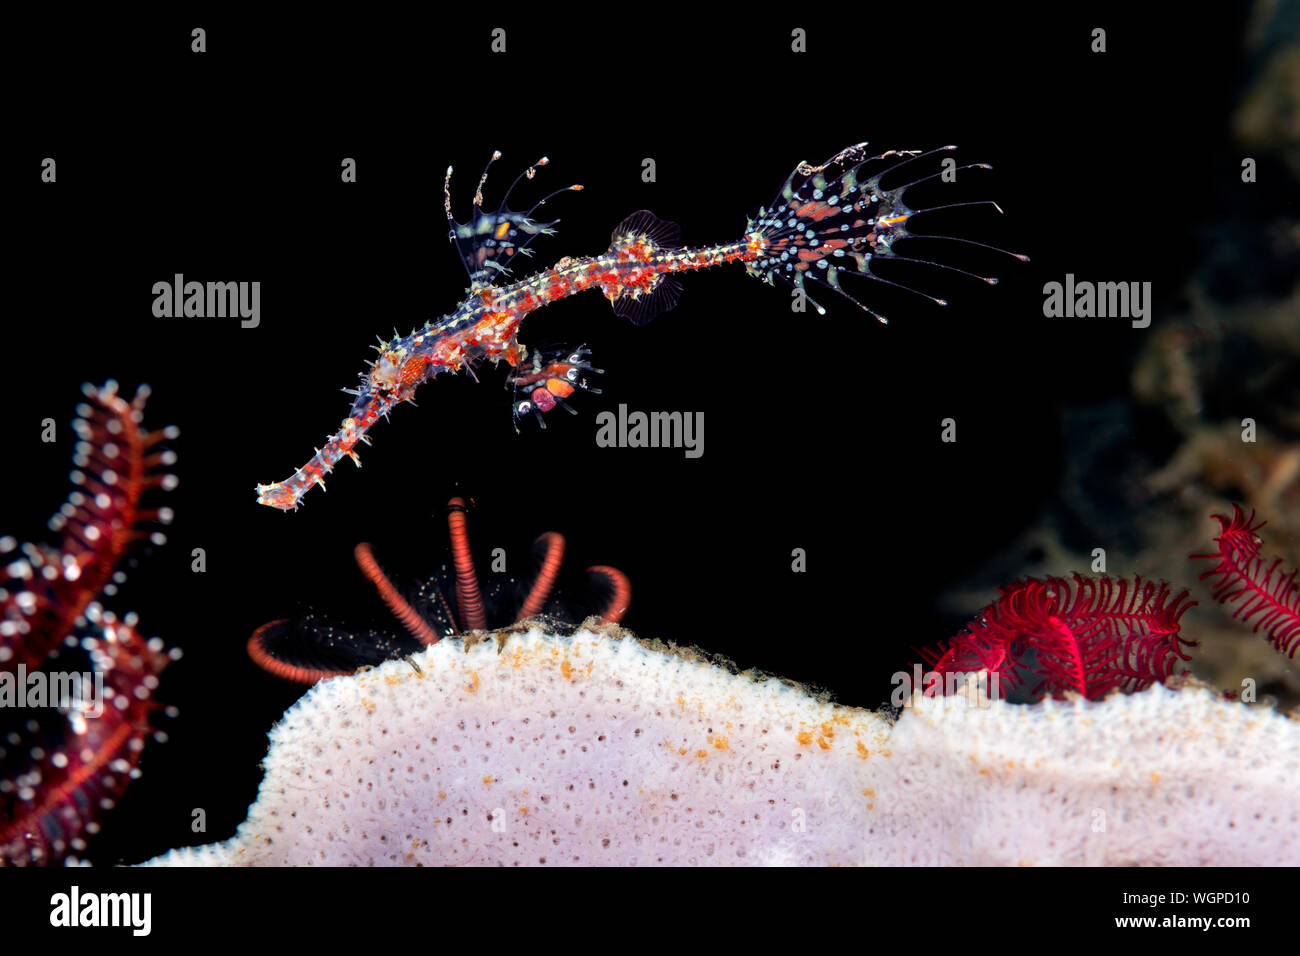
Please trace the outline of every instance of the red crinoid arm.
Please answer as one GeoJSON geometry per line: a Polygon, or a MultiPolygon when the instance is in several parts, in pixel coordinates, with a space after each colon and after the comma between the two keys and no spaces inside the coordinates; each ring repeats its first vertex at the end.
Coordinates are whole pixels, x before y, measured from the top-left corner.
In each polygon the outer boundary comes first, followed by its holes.
{"type": "Polygon", "coordinates": [[[940,673],[970,673],[984,670],[1013,685],[1019,679],[1018,670],[1029,670],[1041,678],[1033,693],[1045,690],[1058,697],[1071,690],[1095,699],[1117,688],[1132,692],[1171,676],[1175,659],[1187,659],[1181,648],[1189,643],[1179,635],[1179,618],[1192,604],[1186,591],[1173,596],[1168,585],[1135,578],[1133,582],[1105,577],[1096,580],[1076,573],[1071,580],[1055,577],[1044,580],[1028,579],[1002,589],[1002,596],[953,639],[937,651],[921,652],[930,669],[940,673]]]}
{"type": "Polygon", "coordinates": [[[565,549],[565,538],[556,532],[547,532],[540,536],[536,543],[544,547],[545,551],[541,567],[518,613],[516,621],[522,621],[535,616],[541,612],[553,588],[562,563],[565,549]]]}
{"type": "Polygon", "coordinates": [[[397,590],[375,560],[370,545],[362,541],[354,548],[354,557],[363,573],[374,585],[379,595],[402,624],[412,635],[426,645],[436,644],[440,638],[420,615],[397,590]]]}
{"type": "MultiPolygon", "coordinates": [[[[166,653],[160,639],[144,640],[137,631],[133,614],[122,621],[93,603],[84,612],[94,635],[81,641],[91,652],[97,677],[103,676],[103,699],[83,699],[94,707],[84,712],[47,711],[64,724],[65,743],[57,747],[43,747],[28,740],[8,741],[27,761],[25,771],[5,781],[9,786],[0,786],[0,863],[48,865],[85,849],[85,837],[99,832],[98,816],[111,809],[131,780],[140,775],[136,766],[148,736],[163,737],[149,725],[149,714],[161,706],[151,699],[161,671],[179,652],[166,653]]],[[[40,729],[35,718],[27,722],[22,732],[38,736],[40,729]]]]}
{"type": "MultiPolygon", "coordinates": [[[[118,395],[115,381],[100,388],[82,386],[89,401],[78,406],[72,494],[48,525],[64,535],[59,549],[31,543],[0,563],[0,671],[37,670],[58,644],[76,645],[90,654],[91,672],[58,691],[74,695],[40,709],[35,703],[0,745],[0,756],[8,755],[0,791],[0,863],[50,864],[85,849],[85,837],[98,831],[98,820],[139,772],[136,765],[150,731],[148,715],[160,706],[151,700],[161,671],[179,652],[165,653],[160,640],[145,641],[136,630],[134,614],[120,621],[97,602],[100,594],[113,595],[123,574],[115,568],[132,542],[146,537],[162,544],[163,536],[142,526],[149,522],[169,523],[170,509],[141,510],[140,496],[151,487],[173,488],[176,479],[160,470],[174,462],[174,455],[158,446],[177,435],[174,427],[147,434],[140,427],[148,388],[143,385],[129,403],[118,395]]],[[[0,539],[0,554],[15,549],[13,538],[0,539]]]]}
{"type": "Polygon", "coordinates": [[[341,670],[314,666],[306,661],[298,662],[284,655],[276,646],[276,638],[282,633],[281,629],[290,624],[289,619],[277,619],[257,628],[247,642],[247,652],[255,664],[267,672],[282,679],[310,686],[328,678],[352,674],[353,670],[341,670]]]}
{"type": "Polygon", "coordinates": [[[1063,620],[1053,615],[1047,615],[1036,631],[1038,656],[1037,672],[1044,678],[1036,690],[1046,687],[1058,696],[1065,690],[1087,695],[1089,689],[1088,670],[1085,664],[1085,651],[1073,629],[1063,620]]]}
{"type": "MultiPolygon", "coordinates": [[[[82,386],[88,401],[79,405],[72,426],[77,436],[70,479],[75,486],[63,508],[50,519],[49,527],[64,534],[59,550],[40,545],[23,545],[22,554],[0,558],[0,668],[36,667],[69,631],[90,602],[102,594],[115,594],[114,572],[130,545],[145,538],[161,544],[165,539],[161,532],[146,527],[152,523],[171,523],[171,508],[140,509],[141,494],[153,487],[174,488],[177,478],[164,470],[176,461],[174,453],[159,446],[178,436],[174,426],[147,434],[140,426],[149,388],[142,385],[129,403],[119,395],[117,383],[111,380],[102,387],[82,386]]],[[[15,541],[0,538],[0,554],[13,549],[15,541]]]]}
{"type": "Polygon", "coordinates": [[[940,674],[956,673],[971,674],[984,671],[997,677],[1000,694],[1005,695],[1006,690],[1018,681],[1014,668],[1015,661],[1010,658],[1007,643],[998,639],[987,639],[964,631],[949,641],[940,642],[936,648],[914,648],[915,653],[923,660],[930,670],[940,674]]]}
{"type": "Polygon", "coordinates": [[[624,573],[610,566],[599,565],[588,567],[587,572],[604,578],[611,590],[610,595],[601,614],[601,620],[606,623],[619,623],[626,613],[630,602],[630,581],[624,573]]]}
{"type": "Polygon", "coordinates": [[[1181,647],[1192,643],[1181,638],[1179,618],[1193,603],[1186,589],[1173,596],[1169,584],[1146,581],[1138,574],[1132,581],[1107,577],[1092,579],[1076,574],[1074,578],[1073,600],[1065,614],[1073,633],[1086,677],[1088,697],[1101,697],[1117,687],[1127,691],[1139,690],[1172,676],[1175,659],[1189,660],[1181,647]]]}
{"type": "Polygon", "coordinates": [[[485,612],[469,544],[466,522],[466,504],[461,497],[453,497],[449,502],[449,513],[448,518],[453,556],[457,577],[458,608],[461,626],[466,630],[486,629],[485,612]]]}
{"type": "Polygon", "coordinates": [[[1213,579],[1212,594],[1215,600],[1226,605],[1238,603],[1232,615],[1247,623],[1254,619],[1253,632],[1260,633],[1281,653],[1293,658],[1300,645],[1300,585],[1297,581],[1297,571],[1284,572],[1281,558],[1275,558],[1265,568],[1265,560],[1259,556],[1263,539],[1256,533],[1266,522],[1255,523],[1255,510],[1246,517],[1240,506],[1234,503],[1232,519],[1217,514],[1213,516],[1220,524],[1221,534],[1214,539],[1218,547],[1217,553],[1191,555],[1193,559],[1217,560],[1217,566],[1199,575],[1202,580],[1213,579]]]}

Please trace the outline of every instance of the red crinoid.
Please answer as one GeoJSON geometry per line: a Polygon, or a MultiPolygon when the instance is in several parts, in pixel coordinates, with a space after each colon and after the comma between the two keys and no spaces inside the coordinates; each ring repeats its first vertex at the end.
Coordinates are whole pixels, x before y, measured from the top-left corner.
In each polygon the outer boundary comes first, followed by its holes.
{"type": "Polygon", "coordinates": [[[110,808],[138,772],[137,762],[150,733],[149,714],[160,706],[151,700],[161,671],[178,653],[168,654],[159,639],[146,641],[137,631],[134,613],[119,619],[100,605],[101,596],[114,594],[123,574],[116,568],[132,544],[141,539],[164,540],[149,525],[171,521],[170,508],[140,509],[141,496],[151,489],[174,487],[175,477],[163,472],[175,456],[160,446],[177,435],[173,428],[147,434],[140,428],[147,386],[128,403],[111,380],[102,388],[82,386],[88,401],[78,406],[72,494],[48,525],[64,535],[59,548],[0,540],[0,644],[0,864],[51,864],[85,848],[85,836],[98,831],[97,817],[110,808]]]}
{"type": "Polygon", "coordinates": [[[1001,596],[951,640],[934,649],[919,652],[932,670],[939,674],[970,674],[985,671],[996,678],[1000,694],[1030,674],[1040,679],[1030,692],[1036,699],[1043,691],[1059,698],[1070,690],[1095,700],[1116,689],[1131,692],[1165,680],[1172,674],[1175,661],[1189,659],[1180,648],[1193,644],[1179,636],[1179,617],[1194,604],[1185,590],[1173,596],[1169,584],[1134,579],[1092,578],[1075,573],[1072,578],[1025,579],[1001,590],[1001,596]]]}
{"type": "MultiPolygon", "coordinates": [[[[515,582],[498,574],[481,587],[473,562],[467,531],[465,502],[457,496],[448,503],[454,575],[445,568],[418,586],[404,590],[397,587],[379,565],[369,544],[360,542],[353,552],[359,568],[409,634],[336,625],[309,610],[294,620],[279,619],[259,627],[248,640],[248,654],[258,666],[279,677],[306,684],[355,672],[359,667],[408,656],[446,637],[543,616],[558,630],[577,624],[553,593],[565,551],[565,537],[552,531],[541,535],[534,544],[539,552],[538,569],[526,591],[515,588],[515,582]],[[490,620],[493,609],[510,607],[509,620],[490,620]]],[[[627,611],[631,588],[626,575],[614,568],[598,564],[586,570],[603,594],[593,613],[606,623],[618,623],[627,611]]]]}
{"type": "Polygon", "coordinates": [[[1262,634],[1282,654],[1293,657],[1300,646],[1300,586],[1295,569],[1286,574],[1281,558],[1275,558],[1266,566],[1260,555],[1262,539],[1257,532],[1266,522],[1255,523],[1255,510],[1247,517],[1240,506],[1234,503],[1232,519],[1217,514],[1213,516],[1219,523],[1221,532],[1214,540],[1218,546],[1217,553],[1192,555],[1193,559],[1210,559],[1218,562],[1216,567],[1203,573],[1201,579],[1215,578],[1212,594],[1215,600],[1227,605],[1237,603],[1233,616],[1247,623],[1254,619],[1253,631],[1262,634]]]}

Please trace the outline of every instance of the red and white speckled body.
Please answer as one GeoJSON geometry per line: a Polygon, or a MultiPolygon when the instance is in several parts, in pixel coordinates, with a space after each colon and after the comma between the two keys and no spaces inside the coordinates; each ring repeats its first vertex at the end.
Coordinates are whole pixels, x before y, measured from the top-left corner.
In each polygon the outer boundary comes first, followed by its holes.
{"type": "Polygon", "coordinates": [[[485,358],[518,366],[528,351],[516,338],[521,321],[530,313],[553,302],[595,288],[613,302],[650,295],[665,275],[708,268],[732,262],[751,262],[761,256],[767,241],[754,233],[737,243],[692,249],[661,249],[645,235],[626,236],[602,256],[560,260],[554,267],[507,286],[473,288],[456,312],[381,346],[350,415],[311,460],[283,483],[258,486],[259,503],[287,510],[296,508],[303,494],[319,483],[345,455],[357,462],[355,447],[378,420],[403,401],[410,401],[419,385],[446,370],[454,372],[485,358]]]}
{"type": "MultiPolygon", "coordinates": [[[[482,210],[483,172],[470,220],[462,224],[452,218],[449,179],[444,191],[450,233],[472,281],[466,297],[455,312],[378,347],[380,355],[364,376],[349,416],[312,459],[285,481],[257,487],[259,503],[285,510],[296,509],[303,495],[347,455],[359,464],[354,448],[378,419],[412,396],[418,386],[444,370],[457,371],[485,358],[519,369],[527,351],[517,338],[520,323],[530,313],[551,303],[596,288],[612,302],[615,313],[639,324],[676,305],[680,287],[672,274],[740,262],[749,274],[771,283],[778,278],[790,284],[820,312],[826,311],[807,296],[806,281],[824,285],[882,321],[882,317],[842,290],[838,276],[847,271],[898,286],[873,274],[872,261],[881,258],[904,259],[893,251],[894,243],[910,235],[905,223],[921,210],[910,210],[901,199],[907,189],[938,174],[893,188],[881,187],[881,177],[929,153],[891,151],[868,157],[860,143],[842,151],[822,165],[798,164],[771,205],[760,209],[739,241],[695,248],[679,247],[677,227],[644,210],[632,214],[615,229],[609,250],[595,258],[563,258],[552,267],[512,283],[507,265],[538,236],[554,231],[529,217],[549,196],[523,215],[508,209],[504,200],[495,213],[482,210]],[[868,177],[859,175],[864,165],[886,159],[893,164],[868,177]]],[[[547,411],[581,384],[581,351],[563,361],[536,363],[532,370],[512,373],[516,385],[537,386],[530,401],[517,404],[515,413],[547,411]]],[[[531,179],[545,157],[515,180],[531,179]]],[[[978,246],[968,240],[931,236],[978,246]]]]}

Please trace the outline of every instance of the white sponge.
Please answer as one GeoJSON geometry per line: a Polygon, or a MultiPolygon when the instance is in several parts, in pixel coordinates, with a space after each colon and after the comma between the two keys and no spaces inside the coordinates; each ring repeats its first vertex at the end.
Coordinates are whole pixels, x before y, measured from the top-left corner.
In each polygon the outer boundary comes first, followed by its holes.
{"type": "Polygon", "coordinates": [[[165,864],[391,865],[1190,864],[1300,864],[1300,725],[1272,712],[1222,701],[1204,689],[1150,691],[1094,703],[974,704],[964,698],[914,699],[895,725],[872,711],[834,705],[782,681],[740,675],[687,651],[644,643],[614,627],[557,638],[535,629],[468,643],[447,639],[413,658],[318,684],[273,729],[260,794],[234,839],[218,846],[175,851],[153,862],[165,864]]]}

